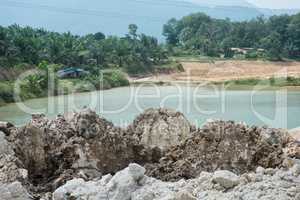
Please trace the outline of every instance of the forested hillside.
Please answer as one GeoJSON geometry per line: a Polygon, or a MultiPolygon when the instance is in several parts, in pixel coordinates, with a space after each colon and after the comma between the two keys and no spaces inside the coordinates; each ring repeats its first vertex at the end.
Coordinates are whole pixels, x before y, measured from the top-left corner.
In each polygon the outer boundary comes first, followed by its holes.
{"type": "Polygon", "coordinates": [[[269,18],[259,17],[249,21],[233,22],[229,20],[215,19],[208,16],[202,13],[197,13],[186,16],[179,20],[171,19],[168,23],[164,25],[164,29],[163,34],[166,38],[170,50],[173,50],[173,53],[181,53],[186,50],[185,54],[205,55],[209,56],[218,57],[225,54],[225,57],[232,57],[233,55],[232,48],[252,48],[266,50],[258,56],[256,50],[247,54],[248,58],[257,58],[261,56],[273,60],[280,60],[283,58],[291,58],[295,59],[300,57],[300,14],[289,16],[287,15],[273,16],[269,18]]]}

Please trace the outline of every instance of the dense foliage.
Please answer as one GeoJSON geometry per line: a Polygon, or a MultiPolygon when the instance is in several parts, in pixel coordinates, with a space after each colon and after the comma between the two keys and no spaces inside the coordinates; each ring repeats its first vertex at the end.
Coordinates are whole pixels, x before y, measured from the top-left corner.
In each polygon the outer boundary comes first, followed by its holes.
{"type": "MultiPolygon", "coordinates": [[[[202,13],[197,13],[186,16],[179,20],[171,19],[164,27],[163,33],[170,48],[176,53],[176,49],[188,51],[188,54],[199,54],[209,56],[214,56],[218,57],[223,54],[226,57],[233,57],[231,48],[246,48],[265,49],[264,56],[275,61],[282,58],[300,58],[300,13],[292,16],[287,15],[275,16],[269,18],[259,17],[250,21],[236,22],[231,22],[229,19],[225,20],[212,18],[202,13]]],[[[253,58],[257,57],[256,52],[249,52],[248,58],[253,58]]]]}
{"type": "Polygon", "coordinates": [[[47,61],[49,63],[60,64],[68,66],[86,66],[91,68],[96,71],[99,69],[112,68],[114,67],[123,69],[130,73],[136,73],[150,71],[152,66],[159,63],[166,57],[162,47],[155,38],[147,35],[137,33],[138,26],[131,24],[129,27],[129,32],[126,36],[121,38],[112,36],[107,37],[101,33],[90,34],[85,36],[77,36],[70,33],[59,33],[46,31],[42,29],[36,29],[29,27],[21,27],[17,25],[13,25],[8,27],[0,27],[0,67],[12,67],[20,63],[25,63],[37,65],[43,61],[47,61]]]}

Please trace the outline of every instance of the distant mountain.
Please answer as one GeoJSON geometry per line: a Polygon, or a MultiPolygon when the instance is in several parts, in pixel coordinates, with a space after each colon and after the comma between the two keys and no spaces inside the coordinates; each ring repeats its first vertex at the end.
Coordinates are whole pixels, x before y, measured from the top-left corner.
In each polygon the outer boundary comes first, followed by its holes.
{"type": "Polygon", "coordinates": [[[294,14],[298,10],[281,10],[261,9],[256,7],[244,0],[147,0],[91,0],[87,1],[81,0],[46,0],[42,1],[38,0],[28,0],[24,1],[18,0],[1,0],[0,9],[0,25],[8,25],[16,23],[22,25],[29,25],[35,27],[41,27],[60,32],[70,31],[76,34],[80,34],[92,33],[100,31],[106,34],[120,35],[124,35],[127,31],[128,24],[133,23],[139,25],[139,31],[148,34],[153,35],[162,39],[162,26],[172,17],[178,18],[196,12],[203,12],[215,18],[229,18],[235,21],[246,20],[262,15],[270,16],[270,15],[283,13],[294,14]]]}
{"type": "Polygon", "coordinates": [[[229,6],[246,7],[255,7],[254,5],[245,0],[215,0],[211,1],[203,0],[185,0],[185,1],[197,4],[203,6],[229,6]]]}
{"type": "Polygon", "coordinates": [[[269,9],[261,8],[257,8],[257,10],[258,10],[266,16],[278,15],[287,14],[291,15],[296,14],[300,12],[300,9],[269,9]]]}

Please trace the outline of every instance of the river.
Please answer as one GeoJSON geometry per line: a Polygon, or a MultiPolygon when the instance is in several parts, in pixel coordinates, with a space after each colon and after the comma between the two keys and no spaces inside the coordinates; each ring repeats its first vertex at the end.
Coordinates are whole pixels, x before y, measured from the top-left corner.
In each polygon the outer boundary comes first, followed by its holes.
{"type": "Polygon", "coordinates": [[[77,111],[85,107],[89,107],[95,110],[99,114],[117,125],[124,127],[133,121],[135,117],[145,109],[150,108],[165,107],[175,109],[184,113],[187,118],[195,125],[200,126],[208,119],[217,119],[241,121],[251,125],[265,125],[276,128],[285,128],[292,129],[300,126],[300,91],[294,90],[261,90],[260,88],[252,89],[227,90],[220,87],[214,87],[190,85],[170,85],[166,86],[148,85],[137,85],[139,86],[124,87],[107,90],[53,97],[29,100],[21,104],[10,104],[0,108],[0,121],[8,121],[19,126],[29,121],[31,117],[31,113],[43,113],[52,118],[59,114],[77,111]]]}

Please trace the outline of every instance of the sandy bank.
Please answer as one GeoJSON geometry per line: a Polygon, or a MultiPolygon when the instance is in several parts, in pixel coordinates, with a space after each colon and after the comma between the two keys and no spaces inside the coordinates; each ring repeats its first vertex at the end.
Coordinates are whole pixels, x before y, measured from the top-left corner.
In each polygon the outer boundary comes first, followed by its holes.
{"type": "Polygon", "coordinates": [[[188,82],[200,83],[205,81],[218,82],[243,79],[253,78],[266,79],[272,77],[300,76],[300,62],[281,62],[259,61],[253,61],[229,60],[227,61],[203,62],[181,62],[185,71],[169,74],[159,74],[141,78],[132,78],[129,80],[133,83],[143,83],[147,82],[151,83],[168,82],[173,82],[177,83],[188,82]]]}

